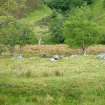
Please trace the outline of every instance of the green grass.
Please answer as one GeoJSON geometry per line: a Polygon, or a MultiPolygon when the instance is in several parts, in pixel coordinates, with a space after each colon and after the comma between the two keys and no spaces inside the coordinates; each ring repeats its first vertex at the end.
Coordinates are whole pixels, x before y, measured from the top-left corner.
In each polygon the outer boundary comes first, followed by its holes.
{"type": "Polygon", "coordinates": [[[31,58],[25,58],[24,61],[19,61],[13,58],[0,58],[0,105],[105,105],[105,61],[99,60],[94,56],[89,56],[85,57],[81,56],[80,57],[76,57],[72,58],[69,57],[62,60],[58,62],[52,63],[46,58],[35,57],[31,58]]]}

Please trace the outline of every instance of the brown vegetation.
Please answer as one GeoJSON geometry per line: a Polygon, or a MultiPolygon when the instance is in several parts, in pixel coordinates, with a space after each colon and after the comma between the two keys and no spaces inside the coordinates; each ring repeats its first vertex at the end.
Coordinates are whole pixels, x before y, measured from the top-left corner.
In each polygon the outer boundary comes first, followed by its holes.
{"type": "Polygon", "coordinates": [[[71,49],[66,45],[39,45],[41,46],[37,45],[31,46],[33,45],[30,46],[28,45],[23,48],[23,52],[27,53],[31,53],[36,55],[49,56],[56,54],[63,55],[70,55],[75,51],[71,49]]]}
{"type": "MultiPolygon", "coordinates": [[[[23,48],[23,53],[27,55],[29,54],[30,56],[30,54],[35,55],[40,55],[44,57],[46,57],[57,54],[62,55],[68,56],[74,54],[81,54],[81,50],[79,49],[73,49],[69,48],[69,46],[63,44],[61,45],[28,45],[23,48]]],[[[95,46],[92,46],[87,49],[87,54],[95,54],[104,53],[105,51],[105,46],[99,45],[95,46]]]]}

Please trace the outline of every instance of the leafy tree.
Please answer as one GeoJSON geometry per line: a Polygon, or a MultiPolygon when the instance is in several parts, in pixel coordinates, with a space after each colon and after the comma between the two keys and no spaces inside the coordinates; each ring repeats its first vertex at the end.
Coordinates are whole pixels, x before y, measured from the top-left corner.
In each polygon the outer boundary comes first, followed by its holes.
{"type": "Polygon", "coordinates": [[[96,15],[95,13],[93,17],[93,12],[90,7],[86,6],[84,7],[78,8],[73,11],[72,12],[69,17],[67,21],[65,22],[64,27],[64,33],[65,39],[66,37],[65,43],[69,44],[72,47],[77,47],[82,49],[82,53],[84,54],[86,50],[86,48],[90,45],[97,43],[98,43],[102,35],[104,35],[104,28],[105,26],[103,26],[99,25],[97,21],[95,21],[95,17],[96,15]]]}
{"type": "Polygon", "coordinates": [[[62,31],[63,25],[64,17],[60,14],[56,12],[54,12],[52,16],[53,17],[50,22],[49,27],[52,38],[53,42],[60,44],[58,43],[64,43],[63,30],[62,31]]]}
{"type": "Polygon", "coordinates": [[[29,26],[22,24],[19,23],[19,22],[12,20],[12,22],[10,18],[9,20],[8,17],[5,17],[3,22],[2,23],[1,27],[0,28],[0,43],[5,45],[8,46],[6,45],[10,46],[11,50],[12,49],[11,51],[13,51],[13,50],[15,46],[16,45],[20,45],[20,49],[22,45],[23,46],[27,44],[32,44],[36,43],[36,39],[34,34],[30,28],[27,27],[29,26]],[[8,19],[8,21],[6,20],[8,19]]]}
{"type": "Polygon", "coordinates": [[[55,9],[58,11],[60,11],[64,12],[70,10],[71,10],[76,7],[79,7],[85,3],[88,4],[92,4],[94,0],[44,0],[44,1],[50,8],[55,9]]]}
{"type": "MultiPolygon", "coordinates": [[[[29,44],[27,45],[32,44],[36,44],[37,42],[37,40],[32,30],[30,28],[29,29],[27,25],[19,24],[20,23],[16,24],[16,28],[17,32],[18,33],[16,37],[18,38],[15,38],[16,40],[16,44],[19,45],[20,45],[20,53],[22,53],[22,49],[21,51],[22,46],[26,45],[29,44]]],[[[14,41],[14,37],[13,36],[13,41],[14,41]]]]}

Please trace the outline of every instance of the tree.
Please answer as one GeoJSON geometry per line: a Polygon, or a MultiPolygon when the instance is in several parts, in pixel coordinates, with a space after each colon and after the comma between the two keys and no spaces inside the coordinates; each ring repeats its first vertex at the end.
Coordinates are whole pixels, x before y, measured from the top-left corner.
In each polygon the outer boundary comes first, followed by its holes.
{"type": "Polygon", "coordinates": [[[14,16],[15,18],[19,19],[25,16],[30,12],[34,10],[42,5],[41,0],[0,0],[0,15],[10,16],[14,16]]]}
{"type": "Polygon", "coordinates": [[[64,18],[62,14],[55,12],[54,12],[52,16],[53,17],[50,22],[49,27],[52,38],[53,42],[58,44],[63,43],[64,43],[63,30],[62,31],[64,18]]]}
{"type": "Polygon", "coordinates": [[[104,35],[104,28],[105,26],[102,26],[97,23],[99,22],[96,22],[94,16],[95,18],[95,13],[93,17],[93,12],[89,6],[83,6],[85,7],[78,8],[73,11],[72,12],[69,17],[68,20],[67,19],[64,25],[64,34],[66,41],[65,39],[65,43],[69,44],[72,47],[77,47],[82,49],[82,50],[83,55],[86,51],[86,48],[90,45],[97,43],[98,43],[102,35],[104,35]]]}
{"type": "Polygon", "coordinates": [[[58,11],[62,11],[63,12],[70,10],[71,10],[76,7],[79,7],[85,3],[88,4],[92,4],[94,0],[44,0],[44,1],[49,7],[58,11]]]}
{"type": "Polygon", "coordinates": [[[7,18],[9,17],[5,17],[4,20],[5,21],[1,21],[2,25],[1,23],[0,30],[0,44],[3,44],[10,47],[12,52],[13,52],[13,50],[15,46],[16,45],[20,45],[20,49],[21,47],[22,46],[23,46],[27,44],[32,44],[36,43],[36,39],[34,33],[32,31],[27,25],[19,23],[19,22],[9,19],[7,18]]]}
{"type": "MultiPolygon", "coordinates": [[[[21,49],[23,46],[28,44],[28,45],[32,44],[30,45],[38,43],[37,42],[37,40],[35,36],[33,31],[26,25],[24,24],[18,24],[20,23],[16,24],[16,28],[18,32],[17,36],[15,37],[17,37],[16,40],[16,44],[20,46],[20,53],[22,53],[22,49],[21,49]]],[[[13,39],[14,41],[14,38],[13,39]]]]}

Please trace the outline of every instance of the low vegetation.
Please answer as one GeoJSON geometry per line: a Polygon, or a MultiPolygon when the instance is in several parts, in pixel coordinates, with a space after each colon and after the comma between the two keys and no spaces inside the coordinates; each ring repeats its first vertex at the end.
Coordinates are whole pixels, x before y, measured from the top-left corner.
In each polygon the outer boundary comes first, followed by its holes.
{"type": "MultiPolygon", "coordinates": [[[[78,54],[82,54],[81,49],[77,49],[71,48],[67,45],[61,44],[57,45],[39,45],[41,46],[37,45],[27,45],[23,47],[23,51],[24,55],[28,55],[26,56],[30,55],[31,56],[36,55],[44,57],[50,57],[54,55],[55,55],[59,54],[57,55],[68,56],[78,54]]],[[[95,46],[91,46],[86,49],[86,54],[88,55],[92,54],[90,55],[96,55],[100,53],[105,53],[105,46],[103,45],[93,45],[95,46]]]]}
{"type": "Polygon", "coordinates": [[[36,105],[34,104],[41,105],[92,105],[104,105],[105,103],[105,82],[104,84],[105,76],[104,77],[105,73],[104,74],[105,66],[105,61],[96,59],[96,57],[94,56],[86,56],[88,57],[80,56],[77,56],[73,57],[67,57],[60,61],[54,63],[50,62],[48,58],[38,58],[40,57],[25,58],[24,61],[19,61],[18,59],[14,58],[0,58],[0,105],[36,105]]]}

